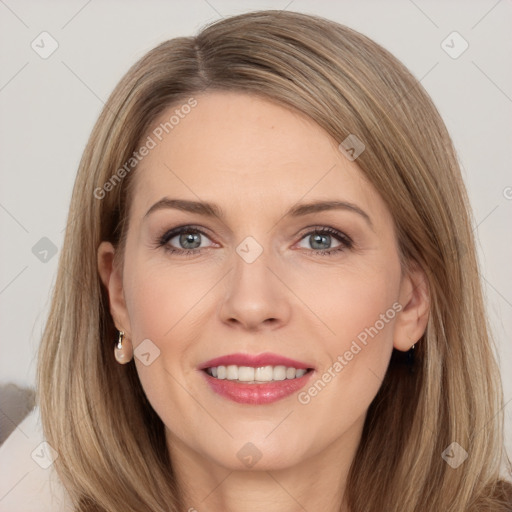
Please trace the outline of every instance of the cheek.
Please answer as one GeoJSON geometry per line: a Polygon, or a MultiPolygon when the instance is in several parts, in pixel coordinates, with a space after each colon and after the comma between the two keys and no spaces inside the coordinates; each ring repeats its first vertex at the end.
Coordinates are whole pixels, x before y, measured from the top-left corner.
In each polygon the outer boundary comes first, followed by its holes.
{"type": "Polygon", "coordinates": [[[294,291],[309,306],[312,313],[309,317],[320,322],[318,332],[330,356],[334,357],[350,349],[351,341],[358,340],[370,350],[392,341],[394,319],[399,308],[397,302],[399,295],[401,270],[398,258],[375,258],[370,264],[360,265],[340,265],[339,269],[325,268],[314,271],[302,269],[300,276],[295,278],[294,291]],[[370,346],[369,339],[380,340],[370,346]]]}
{"type": "Polygon", "coordinates": [[[160,344],[166,338],[176,338],[175,334],[180,328],[187,314],[205,293],[205,284],[188,270],[184,271],[178,267],[170,269],[168,265],[157,264],[144,256],[135,254],[133,258],[126,261],[124,286],[126,302],[132,330],[133,337],[136,343],[145,338],[154,339],[155,343],[160,344]]]}
{"type": "Polygon", "coordinates": [[[195,403],[190,397],[188,385],[183,385],[195,370],[191,366],[191,355],[196,348],[195,338],[190,322],[195,313],[197,320],[198,303],[210,287],[203,281],[194,279],[191,284],[191,272],[172,269],[161,264],[156,264],[143,255],[134,254],[131,259],[126,258],[125,271],[125,287],[126,303],[129,316],[137,371],[141,384],[148,399],[154,409],[168,427],[182,438],[187,438],[189,425],[197,423],[195,403]],[[149,364],[145,364],[143,355],[149,352],[149,364]],[[173,411],[180,411],[180,415],[176,415],[173,411]]]}
{"type": "Polygon", "coordinates": [[[398,302],[401,270],[398,259],[390,258],[386,262],[361,269],[344,270],[336,278],[322,281],[323,287],[314,286],[309,277],[305,282],[303,291],[309,290],[309,301],[328,330],[323,329],[322,346],[317,348],[323,352],[322,366],[308,388],[301,391],[297,398],[307,412],[309,418],[320,425],[332,425],[330,435],[335,436],[339,429],[348,428],[352,422],[363,415],[378,391],[385,375],[393,347],[395,318],[402,307],[398,302]]]}

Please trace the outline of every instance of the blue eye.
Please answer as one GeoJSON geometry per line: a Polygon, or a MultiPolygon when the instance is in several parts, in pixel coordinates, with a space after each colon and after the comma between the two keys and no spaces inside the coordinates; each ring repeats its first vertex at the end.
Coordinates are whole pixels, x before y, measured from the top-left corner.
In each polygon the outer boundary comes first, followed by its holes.
{"type": "MultiPolygon", "coordinates": [[[[160,237],[157,243],[157,247],[164,247],[167,253],[188,256],[194,256],[202,253],[204,249],[212,246],[206,246],[202,245],[202,237],[209,239],[205,232],[200,229],[193,226],[181,226],[168,231],[160,237]],[[170,243],[175,239],[177,240],[173,243],[182,247],[177,247],[170,243]]],[[[301,237],[301,240],[308,239],[313,249],[307,249],[309,253],[322,256],[335,254],[351,248],[353,244],[352,240],[345,234],[329,227],[321,227],[310,231],[301,237]],[[339,243],[336,247],[323,248],[322,245],[331,245],[332,238],[336,239],[339,243]]]]}
{"type": "Polygon", "coordinates": [[[311,250],[307,251],[315,255],[332,255],[343,251],[352,248],[353,244],[352,240],[346,235],[332,228],[326,227],[321,228],[316,228],[312,231],[308,232],[301,240],[308,239],[309,243],[315,248],[321,250],[311,250]],[[330,245],[332,237],[339,241],[339,245],[333,248],[330,247],[326,249],[322,248],[322,244],[326,244],[330,245]]]}
{"type": "Polygon", "coordinates": [[[205,246],[201,247],[201,237],[207,237],[205,233],[201,230],[190,226],[183,226],[167,232],[160,238],[158,245],[164,247],[169,253],[187,255],[198,255],[205,246]],[[177,239],[177,243],[183,247],[183,249],[175,247],[169,244],[175,238],[177,239]]]}

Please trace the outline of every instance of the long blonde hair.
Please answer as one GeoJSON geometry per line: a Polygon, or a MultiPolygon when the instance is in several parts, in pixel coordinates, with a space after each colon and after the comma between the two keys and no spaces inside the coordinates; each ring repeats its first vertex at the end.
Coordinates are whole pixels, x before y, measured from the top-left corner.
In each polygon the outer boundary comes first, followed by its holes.
{"type": "Polygon", "coordinates": [[[320,17],[291,12],[259,11],[224,19],[206,27],[195,37],[181,37],[162,43],[139,60],[121,80],[106,103],[87,144],[77,174],[49,317],[39,351],[37,395],[45,438],[59,453],[55,466],[78,511],[181,511],[180,495],[166,445],[163,424],[145,397],[133,361],[124,367],[116,363],[112,354],[116,333],[97,268],[97,250],[101,240],[111,241],[122,253],[130,197],[129,186],[136,168],[98,199],[98,192],[136,151],[158,114],[206,89],[250,92],[306,114],[339,143],[353,133],[367,146],[357,160],[360,169],[379,192],[393,215],[403,261],[419,263],[427,276],[431,299],[431,313],[425,334],[416,345],[415,372],[411,372],[393,356],[381,389],[369,408],[359,448],[351,468],[347,489],[350,512],[507,511],[507,485],[500,477],[500,465],[506,458],[503,447],[502,390],[484,309],[467,196],[451,139],[436,109],[423,87],[396,58],[370,39],[346,27],[320,17]],[[454,441],[470,454],[457,470],[446,463],[441,454],[454,441]]]}

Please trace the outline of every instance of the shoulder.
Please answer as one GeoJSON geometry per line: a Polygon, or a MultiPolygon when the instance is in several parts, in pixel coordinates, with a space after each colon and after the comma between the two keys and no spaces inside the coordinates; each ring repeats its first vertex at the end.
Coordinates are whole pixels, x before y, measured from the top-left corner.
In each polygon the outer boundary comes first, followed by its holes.
{"type": "Polygon", "coordinates": [[[52,463],[58,455],[45,441],[42,432],[40,419],[39,408],[35,407],[28,415],[16,428],[0,447],[0,473],[2,477],[0,481],[0,512],[18,512],[22,510],[26,512],[72,512],[73,508],[68,494],[59,479],[52,463]]]}

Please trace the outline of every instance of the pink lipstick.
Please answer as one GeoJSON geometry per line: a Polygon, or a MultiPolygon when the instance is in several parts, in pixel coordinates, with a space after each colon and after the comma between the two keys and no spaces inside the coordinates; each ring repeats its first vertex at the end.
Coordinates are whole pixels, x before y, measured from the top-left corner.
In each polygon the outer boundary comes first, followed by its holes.
{"type": "Polygon", "coordinates": [[[284,398],[300,390],[310,379],[314,371],[313,365],[275,354],[267,353],[255,355],[238,353],[215,358],[203,363],[198,367],[212,390],[218,394],[235,402],[255,405],[271,403],[284,398]]]}

